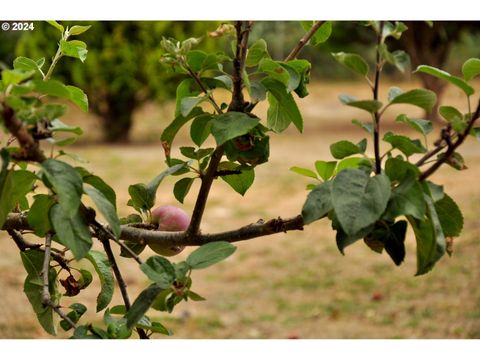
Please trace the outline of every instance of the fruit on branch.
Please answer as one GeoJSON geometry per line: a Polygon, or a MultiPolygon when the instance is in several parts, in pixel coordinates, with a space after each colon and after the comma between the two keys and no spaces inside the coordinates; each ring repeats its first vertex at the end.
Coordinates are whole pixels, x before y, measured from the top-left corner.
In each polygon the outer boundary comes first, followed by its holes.
{"type": "MultiPolygon", "coordinates": [[[[190,223],[190,218],[186,212],[181,209],[171,205],[164,205],[154,209],[151,214],[151,223],[158,226],[157,229],[161,231],[185,231],[188,227],[190,223]]],[[[165,247],[160,244],[147,244],[151,249],[158,254],[164,256],[173,256],[178,254],[184,250],[185,246],[169,246],[165,247]]]]}

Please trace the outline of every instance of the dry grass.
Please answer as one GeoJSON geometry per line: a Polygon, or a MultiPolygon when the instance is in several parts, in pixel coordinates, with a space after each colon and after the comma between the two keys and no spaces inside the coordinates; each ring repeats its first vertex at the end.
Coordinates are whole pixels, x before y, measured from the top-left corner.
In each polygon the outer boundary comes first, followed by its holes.
{"type": "MultiPolygon", "coordinates": [[[[477,285],[479,277],[480,257],[478,205],[480,201],[480,146],[470,138],[463,149],[469,170],[460,172],[444,167],[434,177],[434,181],[445,184],[445,189],[460,205],[465,215],[465,228],[461,237],[456,240],[453,258],[442,258],[432,273],[415,278],[415,254],[414,239],[410,233],[407,242],[407,257],[403,266],[397,268],[385,255],[378,255],[359,242],[348,248],[344,257],[336,249],[334,233],[326,222],[317,222],[300,232],[276,235],[238,244],[238,251],[225,262],[211,268],[195,272],[193,289],[207,298],[206,302],[181,304],[173,314],[151,313],[152,317],[161,320],[173,330],[176,338],[480,338],[480,290],[477,285]]],[[[231,229],[257,220],[296,215],[300,210],[307,194],[304,188],[308,180],[288,171],[292,165],[311,167],[316,159],[330,159],[328,145],[344,137],[359,141],[364,134],[348,123],[360,112],[339,105],[335,95],[342,92],[368,97],[359,84],[327,84],[312,87],[312,96],[301,102],[306,124],[305,134],[301,135],[292,130],[281,136],[274,135],[271,139],[271,162],[257,168],[255,185],[243,198],[230,190],[221,180],[216,183],[211,195],[202,228],[205,232],[231,229]]],[[[82,146],[72,150],[90,162],[86,166],[101,176],[117,190],[120,213],[126,215],[127,188],[129,184],[147,181],[164,167],[162,150],[157,142],[147,145],[106,147],[99,145],[82,146]]],[[[24,274],[17,249],[3,234],[0,239],[4,244],[0,264],[3,307],[0,313],[0,338],[36,338],[46,337],[35,321],[33,312],[22,290],[24,274]]],[[[152,139],[152,133],[159,133],[168,120],[156,121],[165,111],[150,105],[137,114],[142,120],[134,130],[135,139],[152,139]]],[[[133,261],[121,259],[132,299],[147,284],[133,261]]],[[[171,190],[175,179],[167,179],[160,187],[157,203],[175,203],[171,190]]],[[[83,292],[81,300],[90,305],[89,319],[96,319],[93,310],[98,288],[96,283],[83,292]]],[[[183,207],[191,211],[198,186],[194,186],[183,207]]],[[[182,133],[175,145],[187,144],[188,138],[182,133]]],[[[459,102],[458,95],[454,91],[448,95],[452,103],[459,102]]],[[[117,291],[114,303],[121,303],[117,291]]],[[[186,255],[182,253],[176,260],[184,259],[186,255]]]]}

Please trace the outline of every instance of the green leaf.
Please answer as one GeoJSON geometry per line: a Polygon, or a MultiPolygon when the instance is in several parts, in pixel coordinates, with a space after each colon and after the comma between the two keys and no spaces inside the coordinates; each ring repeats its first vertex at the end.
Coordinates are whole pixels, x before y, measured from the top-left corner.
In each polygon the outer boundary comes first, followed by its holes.
{"type": "MultiPolygon", "coordinates": [[[[39,322],[42,327],[48,334],[52,335],[56,335],[57,331],[56,326],[53,319],[53,309],[49,306],[45,307],[42,302],[42,298],[43,286],[35,283],[31,281],[32,279],[30,275],[25,279],[24,286],[24,291],[36,315],[39,322]]],[[[50,267],[49,274],[49,286],[50,294],[54,294],[57,292],[55,284],[56,276],[56,271],[50,267]]]]}
{"type": "Polygon", "coordinates": [[[311,45],[315,46],[322,43],[326,42],[329,38],[332,32],[332,22],[330,21],[325,21],[319,28],[315,33],[311,39],[310,42],[311,45]]]}
{"type": "Polygon", "coordinates": [[[0,186],[3,178],[3,185],[0,189],[1,196],[0,199],[0,229],[3,225],[9,212],[13,210],[18,203],[32,190],[34,184],[37,179],[35,175],[29,171],[25,170],[9,171],[4,171],[7,164],[9,163],[3,162],[2,176],[0,178],[0,186]]]}
{"type": "Polygon", "coordinates": [[[50,221],[56,233],[57,241],[69,248],[72,252],[76,260],[79,260],[85,257],[92,245],[92,240],[88,226],[85,223],[83,218],[78,211],[72,216],[66,213],[66,212],[59,204],[55,204],[50,209],[49,215],[50,221]]]}
{"type": "Polygon", "coordinates": [[[39,69],[38,63],[29,58],[21,56],[18,56],[13,62],[13,66],[15,70],[28,71],[38,71],[39,69]]]}
{"type": "MultiPolygon", "coordinates": [[[[55,121],[56,119],[58,122],[58,118],[63,116],[69,108],[65,105],[59,104],[44,104],[40,109],[39,113],[38,114],[40,118],[47,119],[51,121],[55,121]]],[[[72,127],[71,129],[79,129],[74,131],[81,133],[82,133],[82,131],[79,127],[75,128],[72,127]]],[[[66,127],[68,127],[64,124],[61,124],[66,127]]]]}
{"type": "MultiPolygon", "coordinates": [[[[103,195],[113,206],[116,210],[116,194],[114,190],[102,179],[98,176],[85,172],[87,173],[82,174],[83,182],[92,186],[101,192],[103,195]]],[[[78,172],[79,168],[76,168],[78,172]]]]}
{"type": "Polygon", "coordinates": [[[371,177],[363,171],[358,169],[345,169],[339,173],[333,180],[331,194],[333,206],[338,219],[341,226],[347,235],[352,235],[372,224],[379,219],[386,208],[391,191],[390,186],[390,181],[386,175],[382,174],[371,177]]]}
{"type": "Polygon", "coordinates": [[[64,27],[56,21],[47,21],[48,25],[49,24],[55,28],[63,34],[64,30],[64,27]]]}
{"type": "Polygon", "coordinates": [[[375,100],[357,100],[355,97],[343,94],[339,96],[339,98],[340,102],[346,105],[358,108],[366,111],[372,114],[380,110],[383,104],[379,101],[375,100]]]}
{"type": "Polygon", "coordinates": [[[393,97],[390,101],[389,105],[394,104],[408,104],[417,106],[423,109],[428,112],[430,112],[435,104],[437,99],[436,94],[432,91],[424,89],[416,89],[404,92],[403,92],[393,97]]]}
{"type": "Polygon", "coordinates": [[[211,131],[217,143],[217,147],[230,140],[242,135],[246,134],[255,127],[259,123],[259,119],[240,112],[228,112],[217,116],[213,118],[211,131]]]}
{"type": "Polygon", "coordinates": [[[209,136],[211,132],[211,127],[213,116],[210,114],[201,115],[196,117],[191,124],[190,133],[191,138],[197,146],[201,146],[209,136]]]}
{"type": "Polygon", "coordinates": [[[411,128],[419,132],[423,135],[427,135],[433,130],[433,126],[431,121],[422,119],[412,118],[411,118],[404,114],[399,114],[401,115],[398,115],[395,121],[403,123],[407,125],[411,128]]]}
{"type": "Polygon", "coordinates": [[[359,55],[351,53],[340,52],[336,53],[332,53],[332,56],[340,63],[345,66],[350,70],[354,72],[363,76],[367,76],[369,72],[369,66],[367,62],[359,55]]]}
{"type": "Polygon", "coordinates": [[[95,269],[100,280],[101,287],[101,291],[97,297],[97,304],[96,311],[98,312],[106,308],[111,301],[113,295],[114,289],[114,280],[112,272],[110,263],[105,255],[101,252],[94,250],[90,250],[86,256],[86,258],[91,262],[95,269]]]}
{"type": "MultiPolygon", "coordinates": [[[[67,314],[66,315],[72,322],[76,324],[84,313],[88,310],[87,309],[83,304],[78,303],[75,303],[69,306],[69,308],[73,309],[67,314]]],[[[60,320],[60,325],[64,331],[68,331],[73,327],[65,320],[60,320]]]]}
{"type": "Polygon", "coordinates": [[[206,299],[200,295],[190,290],[188,290],[187,295],[190,300],[195,301],[205,301],[206,299]]]}
{"type": "Polygon", "coordinates": [[[21,260],[26,271],[29,276],[29,281],[37,285],[42,286],[43,284],[42,276],[44,256],[44,252],[34,249],[28,249],[28,250],[20,252],[21,260]]]}
{"type": "Polygon", "coordinates": [[[460,132],[464,131],[467,126],[467,123],[464,117],[460,111],[454,107],[450,106],[440,106],[439,108],[439,112],[441,116],[447,120],[455,131],[460,132]]]}
{"type": "Polygon", "coordinates": [[[154,205],[156,197],[156,193],[160,184],[163,180],[166,177],[173,174],[182,169],[188,165],[188,163],[184,162],[183,163],[172,166],[162,172],[149,182],[147,186],[146,187],[148,193],[149,199],[152,203],[150,204],[152,205],[147,208],[149,209],[154,205]]]}
{"type": "Polygon", "coordinates": [[[11,70],[2,70],[2,81],[4,86],[6,87],[10,85],[15,85],[20,83],[32,77],[35,73],[35,71],[12,70],[11,70]]]}
{"type": "Polygon", "coordinates": [[[80,277],[78,280],[79,288],[80,290],[84,289],[90,285],[93,280],[93,277],[90,271],[83,269],[79,269],[80,277]]]}
{"type": "Polygon", "coordinates": [[[172,264],[166,258],[159,256],[152,256],[144,263],[140,265],[140,268],[145,275],[152,281],[157,285],[162,287],[166,289],[170,287],[175,279],[175,270],[172,264]]]}
{"type": "Polygon", "coordinates": [[[318,179],[318,178],[317,174],[313,171],[309,169],[294,166],[290,168],[290,172],[291,171],[303,176],[314,178],[314,179],[318,179]]]}
{"type": "Polygon", "coordinates": [[[188,193],[195,179],[196,178],[190,178],[186,177],[181,179],[175,183],[173,192],[175,197],[179,202],[183,204],[184,200],[184,199],[188,193]]]}
{"type": "Polygon", "coordinates": [[[277,132],[281,132],[286,128],[285,125],[288,121],[287,127],[291,121],[301,133],[303,130],[303,120],[293,96],[287,92],[286,87],[279,81],[270,78],[266,78],[261,81],[261,83],[268,91],[272,95],[268,97],[270,106],[267,113],[267,121],[268,127],[277,132]]]}
{"type": "Polygon", "coordinates": [[[306,97],[309,93],[306,87],[310,80],[310,75],[311,65],[309,61],[301,59],[302,60],[291,60],[287,62],[287,65],[295,69],[298,74],[300,74],[300,80],[298,86],[294,90],[297,95],[301,98],[306,97]]]}
{"type": "Polygon", "coordinates": [[[187,257],[186,262],[191,269],[202,269],[208,267],[221,261],[225,259],[234,253],[236,249],[236,247],[229,243],[224,241],[219,241],[206,244],[201,246],[195,250],[187,257]]]}
{"type": "Polygon", "coordinates": [[[340,161],[337,166],[335,173],[338,173],[343,170],[349,168],[357,168],[355,169],[366,168],[369,172],[372,168],[372,164],[368,159],[361,157],[350,157],[352,158],[347,158],[340,161]]]}
{"type": "Polygon", "coordinates": [[[408,28],[404,23],[397,21],[394,24],[390,22],[385,22],[383,29],[382,36],[383,40],[384,39],[391,36],[398,40],[401,36],[403,32],[407,30],[408,28]]]}
{"type": "Polygon", "coordinates": [[[366,131],[370,134],[372,135],[373,133],[373,126],[372,122],[366,122],[368,123],[361,122],[357,119],[353,119],[352,122],[352,124],[356,125],[366,131]]]}
{"type": "Polygon", "coordinates": [[[405,239],[407,227],[407,221],[401,220],[392,225],[385,223],[375,227],[373,231],[364,238],[365,243],[373,250],[379,252],[384,248],[396,265],[399,266],[404,260],[406,252],[405,245],[405,239]],[[379,251],[374,247],[379,246],[379,251]]]}
{"type": "Polygon", "coordinates": [[[68,85],[66,87],[69,93],[69,99],[81,109],[82,111],[87,112],[89,107],[88,102],[88,98],[84,91],[79,88],[74,86],[68,85]]]}
{"type": "Polygon", "coordinates": [[[463,228],[464,221],[463,216],[460,209],[453,199],[448,195],[446,193],[442,199],[434,203],[435,209],[444,234],[447,237],[455,237],[460,236],[461,232],[463,228]]]}
{"type": "Polygon", "coordinates": [[[319,160],[315,162],[315,167],[317,172],[324,181],[325,181],[329,180],[332,176],[334,172],[337,162],[335,161],[330,161],[328,162],[326,161],[319,160]]]}
{"type": "Polygon", "coordinates": [[[84,130],[80,129],[82,128],[69,126],[65,124],[60,120],[59,119],[55,119],[50,122],[50,124],[48,128],[53,132],[68,132],[73,133],[77,135],[82,135],[84,130]]]}
{"type": "Polygon", "coordinates": [[[63,55],[80,59],[83,63],[86,59],[88,53],[87,46],[84,42],[77,40],[66,41],[64,40],[60,40],[60,49],[63,55]]]}
{"type": "Polygon", "coordinates": [[[425,182],[424,191],[425,193],[430,194],[434,202],[434,203],[440,201],[445,195],[442,185],[438,185],[428,180],[425,182]]]}
{"type": "Polygon", "coordinates": [[[187,118],[196,107],[202,102],[208,99],[207,98],[206,96],[187,96],[183,98],[182,99],[180,103],[180,114],[185,118],[187,118]]]}
{"type": "MultiPolygon", "coordinates": [[[[143,252],[147,245],[146,243],[140,243],[127,240],[123,242],[125,246],[129,248],[132,252],[138,255],[143,252]]],[[[123,257],[128,258],[132,258],[133,256],[127,251],[122,247],[120,252],[120,256],[123,257]]],[[[137,223],[142,222],[141,216],[136,215],[136,214],[132,216],[138,216],[139,219],[136,218],[137,221],[132,221],[133,223],[137,223]]],[[[133,215],[128,216],[130,217],[120,219],[122,226],[123,224],[127,224],[129,223],[124,220],[129,218],[133,215]]]]}
{"type": "Polygon", "coordinates": [[[83,190],[82,178],[72,166],[64,162],[53,159],[48,159],[41,164],[43,174],[51,185],[51,187],[58,196],[59,203],[64,212],[66,217],[73,217],[77,212],[80,205],[80,200],[83,190]]]}
{"type": "Polygon", "coordinates": [[[78,35],[79,35],[85,32],[89,29],[90,29],[91,25],[85,26],[77,25],[73,25],[69,30],[69,34],[73,36],[78,35]]]}
{"type": "Polygon", "coordinates": [[[267,49],[267,45],[264,39],[259,39],[253,43],[248,50],[247,57],[246,56],[245,66],[248,67],[253,67],[257,65],[264,58],[269,57],[269,55],[267,49]]]}
{"type": "Polygon", "coordinates": [[[147,325],[140,322],[138,322],[136,327],[151,331],[155,333],[159,333],[164,335],[171,336],[173,333],[165,327],[165,326],[158,322],[150,322],[152,323],[147,325]]]}
{"type": "Polygon", "coordinates": [[[33,229],[36,235],[40,237],[44,237],[52,228],[52,226],[49,217],[49,211],[51,207],[55,204],[55,200],[51,196],[43,194],[39,194],[34,196],[34,201],[28,213],[27,218],[29,224],[33,229]]]}
{"type": "Polygon", "coordinates": [[[331,197],[332,182],[327,181],[325,182],[314,187],[314,188],[308,195],[305,203],[302,209],[302,214],[305,224],[309,224],[315,221],[324,217],[331,211],[333,207],[331,197]]]}
{"type": "Polygon", "coordinates": [[[400,71],[401,71],[403,74],[410,65],[410,57],[405,51],[401,50],[397,50],[393,52],[389,52],[386,44],[380,44],[380,52],[383,58],[389,63],[393,65],[400,71]]]}
{"type": "MultiPolygon", "coordinates": [[[[232,164],[233,165],[231,168],[232,170],[237,168],[241,171],[240,174],[234,174],[221,176],[221,179],[229,185],[238,193],[243,196],[246,193],[253,183],[255,178],[255,174],[253,169],[245,169],[232,164]]],[[[232,163],[224,163],[224,170],[229,168],[225,168],[225,164],[230,164],[232,163]]]]}
{"type": "Polygon", "coordinates": [[[129,200],[128,204],[134,208],[139,211],[146,211],[154,206],[155,202],[150,195],[145,184],[141,183],[136,184],[128,186],[128,192],[130,196],[130,200],[129,200]]]}
{"type": "MultiPolygon", "coordinates": [[[[258,71],[268,74],[268,78],[273,79],[281,83],[287,87],[287,92],[294,90],[288,87],[290,77],[289,73],[286,68],[283,67],[281,63],[267,58],[265,58],[260,61],[258,68],[258,71]]],[[[298,78],[298,73],[297,76],[298,78]]],[[[298,87],[298,82],[297,85],[298,87]]]]}
{"type": "Polygon", "coordinates": [[[437,261],[444,255],[446,247],[446,242],[432,199],[426,195],[424,196],[428,210],[428,217],[424,221],[420,221],[408,216],[406,216],[414,231],[417,245],[417,269],[416,276],[424,274],[431,270],[437,261]]]}
{"type": "Polygon", "coordinates": [[[424,153],[427,151],[420,141],[411,139],[406,136],[400,135],[395,135],[391,132],[387,132],[384,136],[383,140],[391,144],[393,148],[395,148],[399,150],[403,153],[408,157],[414,154],[419,153],[424,153]]]}
{"type": "Polygon", "coordinates": [[[403,180],[411,175],[410,172],[415,174],[416,179],[420,175],[420,171],[418,167],[408,161],[404,161],[400,156],[395,158],[390,158],[386,161],[385,166],[385,172],[386,174],[392,182],[396,181],[401,183],[403,180]]]}
{"type": "Polygon", "coordinates": [[[120,223],[116,210],[113,204],[106,198],[102,192],[94,187],[90,187],[84,186],[84,191],[94,202],[97,208],[100,212],[105,218],[110,226],[112,232],[117,239],[119,238],[121,232],[120,223]]]}
{"type": "Polygon", "coordinates": [[[447,81],[461,89],[468,97],[474,93],[474,89],[463,80],[463,79],[453,76],[447,72],[428,65],[421,65],[417,67],[416,72],[422,72],[447,81]]]}
{"type": "Polygon", "coordinates": [[[333,157],[337,159],[342,159],[351,155],[360,153],[364,152],[360,149],[360,147],[347,140],[342,140],[340,141],[330,145],[330,150],[333,157]]]}
{"type": "MultiPolygon", "coordinates": [[[[392,220],[401,215],[409,215],[414,217],[419,220],[425,219],[426,205],[423,196],[423,191],[421,186],[417,180],[417,175],[412,170],[408,169],[405,175],[401,180],[398,186],[394,187],[391,194],[384,217],[384,218],[392,220]]],[[[387,160],[387,167],[396,166],[394,165],[401,166],[399,161],[393,161],[397,159],[392,158],[392,159],[387,160]]],[[[388,176],[390,172],[386,170],[388,176]]]]}
{"type": "Polygon", "coordinates": [[[267,90],[264,85],[263,86],[260,82],[254,81],[252,81],[247,87],[250,97],[252,101],[262,101],[266,99],[267,94],[267,90]]]}
{"type": "Polygon", "coordinates": [[[344,249],[348,246],[365,237],[375,228],[373,224],[361,229],[353,234],[347,234],[343,229],[340,224],[336,215],[334,212],[329,214],[329,217],[332,217],[332,228],[337,231],[336,236],[336,241],[337,247],[344,256],[344,249]]]}
{"type": "Polygon", "coordinates": [[[135,300],[131,307],[125,316],[127,320],[127,328],[131,329],[139,322],[154,302],[156,298],[164,288],[158,285],[153,284],[142,291],[139,295],[135,300]]]}
{"type": "Polygon", "coordinates": [[[162,133],[161,138],[162,143],[164,147],[166,146],[169,150],[174,139],[179,130],[191,119],[203,114],[203,110],[200,108],[195,108],[190,112],[189,116],[185,117],[179,115],[166,127],[162,133]]]}
{"type": "Polygon", "coordinates": [[[462,72],[466,81],[470,81],[471,80],[480,74],[480,59],[476,58],[470,58],[463,64],[462,68],[462,72]]]}
{"type": "Polygon", "coordinates": [[[55,80],[45,80],[35,79],[31,82],[33,82],[34,86],[34,90],[43,94],[55,97],[65,98],[66,99],[70,99],[71,95],[69,90],[64,84],[59,81],[55,80]]]}
{"type": "Polygon", "coordinates": [[[165,289],[160,286],[153,284],[141,292],[135,300],[125,316],[127,320],[127,328],[131,329],[142,319],[145,314],[155,301],[157,295],[165,289]]]}
{"type": "Polygon", "coordinates": [[[186,58],[187,63],[190,67],[193,72],[197,73],[201,71],[202,69],[202,65],[207,56],[205,52],[197,50],[192,50],[187,53],[186,58]]]}

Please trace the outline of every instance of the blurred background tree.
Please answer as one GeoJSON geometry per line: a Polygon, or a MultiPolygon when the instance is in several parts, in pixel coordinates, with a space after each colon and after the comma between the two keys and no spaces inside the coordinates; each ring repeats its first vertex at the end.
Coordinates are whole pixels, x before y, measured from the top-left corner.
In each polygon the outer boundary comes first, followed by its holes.
{"type": "MultiPolygon", "coordinates": [[[[216,49],[230,52],[229,38],[213,39],[206,35],[217,28],[222,22],[194,21],[185,22],[175,21],[129,21],[125,22],[111,21],[91,21],[92,28],[79,38],[87,43],[89,51],[85,64],[81,64],[73,59],[65,58],[56,70],[56,76],[60,76],[67,82],[84,89],[89,96],[91,111],[99,116],[104,140],[108,142],[128,142],[134,111],[147,101],[167,101],[173,98],[178,80],[177,75],[159,62],[162,51],[159,44],[162,37],[172,37],[181,40],[191,37],[204,37],[198,47],[208,51],[216,49]]],[[[457,60],[469,57],[480,57],[480,22],[441,22],[407,21],[408,28],[401,39],[391,46],[407,51],[411,56],[413,70],[420,64],[426,64],[447,69],[454,74],[459,74],[461,65],[457,60]]],[[[312,62],[312,80],[356,80],[346,68],[339,65],[329,53],[341,51],[358,53],[374,64],[374,33],[357,22],[347,21],[334,22],[332,35],[327,42],[317,47],[306,46],[300,55],[312,62]]],[[[58,36],[57,31],[45,22],[35,22],[35,30],[26,32],[0,32],[0,67],[8,67],[17,54],[35,58],[46,57],[48,63],[56,50],[48,39],[58,36]]],[[[298,21],[260,21],[255,24],[251,37],[251,42],[263,37],[269,45],[269,52],[274,59],[284,59],[305,31],[298,21]]],[[[416,74],[424,87],[433,90],[441,97],[447,84],[425,74],[416,74]]],[[[393,67],[387,66],[386,73],[401,81],[401,75],[393,67]]],[[[435,119],[437,115],[436,108],[428,117],[435,119]]],[[[408,70],[403,79],[411,79],[408,70]]],[[[61,22],[68,27],[70,22],[61,22]]]]}
{"type": "MultiPolygon", "coordinates": [[[[189,37],[204,37],[198,48],[210,51],[219,44],[208,37],[206,32],[215,30],[219,22],[205,22],[199,21],[191,22],[103,21],[84,22],[83,25],[92,25],[90,30],[81,35],[80,39],[88,44],[88,55],[84,65],[73,59],[65,58],[56,69],[56,76],[60,76],[65,81],[81,88],[88,94],[91,111],[100,116],[103,137],[106,142],[126,142],[129,138],[133,112],[147,100],[156,99],[156,100],[169,99],[174,96],[177,82],[176,75],[159,62],[162,51],[159,44],[163,37],[173,37],[177,39],[185,39],[189,37]]],[[[25,32],[19,38],[15,49],[16,53],[36,59],[45,56],[48,62],[56,50],[50,40],[58,35],[58,31],[44,22],[35,22],[35,31],[25,32]]],[[[62,22],[63,26],[68,26],[70,22],[62,22]]]]}

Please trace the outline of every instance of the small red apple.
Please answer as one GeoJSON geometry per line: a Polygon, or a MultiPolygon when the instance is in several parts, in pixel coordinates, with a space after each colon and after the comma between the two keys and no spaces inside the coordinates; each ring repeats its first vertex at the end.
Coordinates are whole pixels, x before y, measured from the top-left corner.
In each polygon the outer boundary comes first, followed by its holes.
{"type": "MultiPolygon", "coordinates": [[[[158,225],[158,230],[163,231],[185,231],[188,227],[190,223],[190,218],[186,212],[181,209],[171,205],[164,205],[154,209],[151,214],[151,220],[152,224],[158,225]]],[[[185,246],[173,246],[167,247],[157,244],[149,244],[149,247],[158,254],[164,256],[173,256],[178,254],[184,250],[185,246]]]]}

